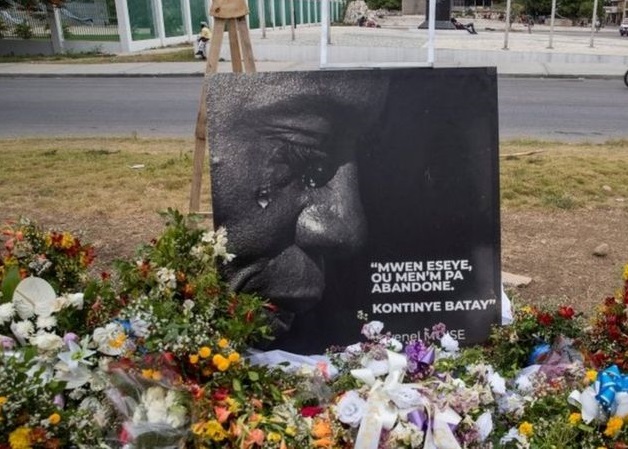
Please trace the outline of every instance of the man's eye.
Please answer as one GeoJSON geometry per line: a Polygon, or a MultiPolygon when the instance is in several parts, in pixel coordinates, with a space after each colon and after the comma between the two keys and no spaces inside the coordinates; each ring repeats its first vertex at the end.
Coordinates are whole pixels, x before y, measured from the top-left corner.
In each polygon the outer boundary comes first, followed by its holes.
{"type": "Polygon", "coordinates": [[[327,184],[333,176],[335,172],[332,168],[323,163],[316,163],[310,164],[303,168],[301,179],[302,185],[307,189],[320,188],[327,184]]]}
{"type": "Polygon", "coordinates": [[[300,182],[303,188],[308,189],[320,188],[327,184],[333,177],[338,167],[336,162],[325,152],[313,147],[288,142],[283,144],[279,149],[277,161],[288,166],[291,178],[300,182]]]}

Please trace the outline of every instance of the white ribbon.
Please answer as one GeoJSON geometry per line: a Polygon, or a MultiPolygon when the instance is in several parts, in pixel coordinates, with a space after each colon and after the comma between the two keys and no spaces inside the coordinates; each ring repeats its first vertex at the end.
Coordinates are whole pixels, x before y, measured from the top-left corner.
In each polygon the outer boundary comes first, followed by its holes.
{"type": "Polygon", "coordinates": [[[355,378],[370,386],[365,412],[359,428],[355,443],[354,449],[377,449],[379,445],[382,429],[391,430],[400,416],[406,417],[409,412],[422,408],[426,411],[428,426],[425,437],[424,449],[462,449],[449,426],[456,426],[461,421],[461,417],[449,407],[443,410],[436,410],[433,414],[430,402],[416,390],[417,384],[402,384],[407,364],[406,356],[388,351],[387,369],[381,369],[374,372],[374,368],[382,368],[381,364],[372,364],[370,368],[355,369],[350,372],[355,378]],[[386,374],[386,378],[382,381],[376,376],[386,374]]]}
{"type": "Polygon", "coordinates": [[[398,409],[392,405],[389,396],[390,391],[401,385],[400,381],[404,377],[407,360],[405,356],[387,350],[388,359],[387,376],[383,382],[377,379],[375,374],[371,369],[367,368],[352,370],[351,373],[356,379],[360,380],[371,387],[367,401],[365,413],[359,428],[354,449],[378,449],[382,429],[392,429],[398,417],[398,409]]]}

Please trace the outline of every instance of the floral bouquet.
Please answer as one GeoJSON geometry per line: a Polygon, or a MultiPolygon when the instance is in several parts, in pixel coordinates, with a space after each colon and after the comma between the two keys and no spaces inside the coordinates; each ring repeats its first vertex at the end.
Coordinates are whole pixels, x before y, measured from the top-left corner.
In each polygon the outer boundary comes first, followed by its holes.
{"type": "Polygon", "coordinates": [[[591,326],[568,305],[554,310],[526,307],[517,308],[513,325],[495,328],[487,345],[461,349],[442,324],[434,325],[429,339],[411,341],[404,346],[385,332],[381,322],[367,322],[361,330],[365,341],[343,348],[332,348],[327,354],[301,363],[305,356],[291,355],[299,362],[258,365],[250,355],[250,344],[271,337],[266,314],[273,306],[258,296],[232,292],[219,276],[218,266],[231,260],[225,230],[203,231],[192,220],[171,209],[165,214],[168,223],[162,235],[139,249],[134,260],[117,262],[113,270],[91,278],[87,272],[94,251],[69,232],[44,231],[25,219],[4,230],[0,262],[0,449],[113,448],[259,449],[324,448],[355,449],[567,448],[627,448],[628,382],[626,354],[628,265],[623,272],[623,289],[604,301],[591,326]]]}

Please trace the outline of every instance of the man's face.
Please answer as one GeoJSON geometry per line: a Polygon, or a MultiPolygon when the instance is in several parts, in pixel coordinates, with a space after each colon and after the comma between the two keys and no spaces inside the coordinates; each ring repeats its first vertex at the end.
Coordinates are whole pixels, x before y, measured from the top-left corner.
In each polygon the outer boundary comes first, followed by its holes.
{"type": "Polygon", "coordinates": [[[366,234],[366,224],[360,198],[355,158],[382,107],[385,87],[368,85],[359,72],[357,81],[339,73],[264,74],[261,80],[240,77],[241,89],[211,85],[214,81],[210,78],[209,127],[215,224],[228,228],[229,250],[237,256],[225,269],[224,273],[233,290],[259,293],[284,310],[295,313],[308,309],[321,298],[325,287],[324,259],[348,254],[359,247],[366,234]]]}

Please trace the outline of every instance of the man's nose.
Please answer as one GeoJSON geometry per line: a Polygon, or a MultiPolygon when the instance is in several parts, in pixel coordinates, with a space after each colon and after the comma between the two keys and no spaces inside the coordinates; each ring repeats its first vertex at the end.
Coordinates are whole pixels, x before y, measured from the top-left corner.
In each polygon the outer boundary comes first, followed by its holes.
{"type": "Polygon", "coordinates": [[[353,163],[347,163],[339,168],[332,179],[324,186],[309,192],[308,204],[302,211],[298,218],[296,233],[296,244],[304,249],[328,252],[332,254],[352,252],[359,248],[365,241],[367,229],[366,220],[359,192],[357,170],[353,163]]]}

